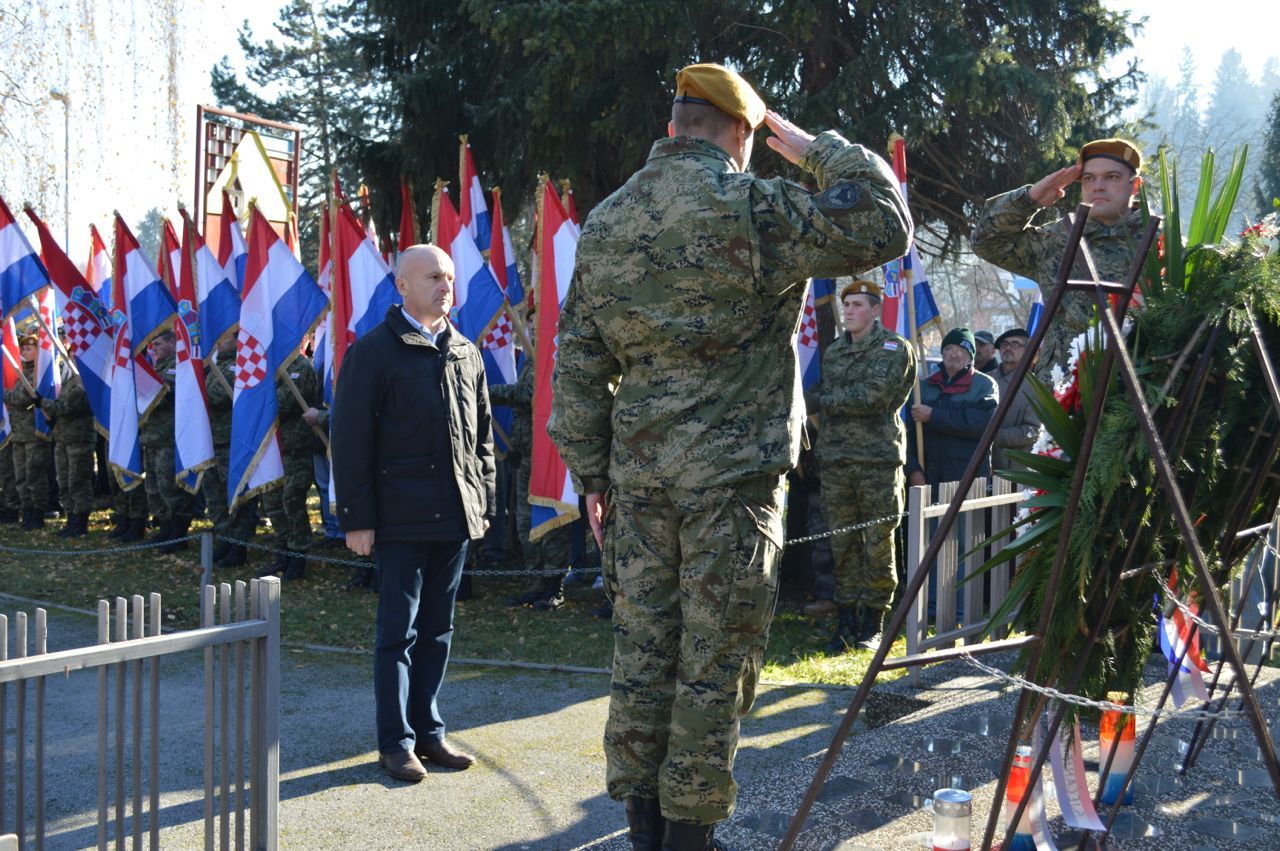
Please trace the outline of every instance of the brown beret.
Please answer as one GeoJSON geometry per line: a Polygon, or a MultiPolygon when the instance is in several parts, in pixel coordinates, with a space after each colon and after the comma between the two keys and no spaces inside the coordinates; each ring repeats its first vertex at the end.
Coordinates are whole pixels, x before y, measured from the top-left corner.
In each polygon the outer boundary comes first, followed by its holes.
{"type": "Polygon", "coordinates": [[[676,103],[689,103],[715,106],[731,116],[746,121],[754,130],[763,123],[766,110],[765,103],[751,86],[736,72],[718,64],[703,63],[687,66],[676,74],[676,103]]]}
{"type": "Polygon", "coordinates": [[[19,337],[19,346],[24,347],[29,345],[38,347],[39,343],[38,335],[33,334],[25,334],[19,337]]]}
{"type": "Polygon", "coordinates": [[[1142,154],[1135,144],[1127,140],[1118,138],[1107,138],[1088,142],[1080,150],[1079,164],[1083,165],[1087,160],[1098,157],[1107,158],[1126,165],[1133,169],[1135,173],[1141,171],[1142,161],[1142,154]]]}
{"type": "Polygon", "coordinates": [[[873,281],[865,279],[856,279],[841,289],[840,296],[840,301],[843,302],[844,298],[850,295],[861,294],[867,294],[872,296],[878,300],[882,299],[882,289],[878,284],[873,281]]]}

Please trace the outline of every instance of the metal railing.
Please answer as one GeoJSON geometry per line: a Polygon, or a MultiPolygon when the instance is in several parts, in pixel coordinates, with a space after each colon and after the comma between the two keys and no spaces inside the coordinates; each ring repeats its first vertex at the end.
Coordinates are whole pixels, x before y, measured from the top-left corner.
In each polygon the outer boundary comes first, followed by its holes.
{"type": "MultiPolygon", "coordinates": [[[[976,641],[985,629],[990,616],[1003,602],[1009,588],[1012,566],[1008,561],[989,571],[989,580],[961,583],[962,577],[970,574],[1011,542],[1012,538],[997,540],[964,558],[963,553],[971,551],[991,535],[1011,526],[1018,505],[1027,497],[1015,484],[1000,478],[992,480],[988,494],[988,480],[980,478],[974,481],[961,507],[959,520],[948,534],[936,558],[936,571],[926,579],[906,619],[906,654],[910,656],[924,651],[976,641]],[[963,618],[958,615],[957,587],[963,600],[963,618]],[[934,597],[934,617],[929,616],[929,598],[934,597]]],[[[908,488],[908,513],[906,523],[906,573],[908,581],[921,569],[920,559],[931,538],[930,520],[943,515],[954,495],[958,482],[940,483],[938,500],[933,501],[930,486],[916,486],[908,488]]],[[[910,676],[913,685],[920,685],[920,667],[911,667],[910,676]]]]}
{"type": "MultiPolygon", "coordinates": [[[[97,670],[96,847],[143,848],[143,824],[147,824],[149,849],[160,848],[161,658],[188,651],[204,651],[204,848],[273,849],[277,847],[279,784],[279,706],[280,582],[272,578],[202,588],[200,628],[162,634],[161,597],[154,592],[145,606],[142,596],[98,601],[97,645],[47,653],[46,610],[36,609],[29,651],[28,614],[16,613],[13,653],[9,645],[8,617],[0,614],[0,832],[14,834],[19,848],[43,849],[46,838],[46,733],[45,692],[49,677],[68,678],[74,671],[97,670]],[[6,755],[8,692],[13,691],[14,758],[6,755]],[[9,772],[13,772],[13,813],[6,811],[9,772]],[[143,786],[144,744],[148,777],[143,786]],[[28,709],[28,689],[34,692],[33,708],[28,709]]],[[[181,761],[187,751],[172,756],[181,761]]]]}

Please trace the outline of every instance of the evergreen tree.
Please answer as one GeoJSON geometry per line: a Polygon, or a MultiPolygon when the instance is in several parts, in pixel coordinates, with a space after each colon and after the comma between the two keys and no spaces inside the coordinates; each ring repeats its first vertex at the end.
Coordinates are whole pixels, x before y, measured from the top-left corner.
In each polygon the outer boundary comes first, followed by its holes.
{"type": "Polygon", "coordinates": [[[320,0],[293,0],[281,10],[275,26],[278,37],[256,42],[246,21],[239,34],[240,45],[248,61],[247,84],[240,80],[225,59],[212,70],[212,87],[219,105],[273,120],[297,124],[305,127],[300,162],[300,194],[298,214],[305,262],[317,256],[319,221],[330,195],[330,175],[335,168],[352,196],[361,180],[360,160],[373,138],[382,132],[380,118],[386,111],[377,105],[386,97],[362,64],[352,34],[364,23],[362,13],[351,4],[327,5],[320,0]]]}
{"type": "MultiPolygon", "coordinates": [[[[1266,103],[1262,98],[1258,85],[1252,79],[1239,52],[1233,48],[1223,54],[1216,72],[1208,107],[1205,112],[1205,130],[1207,146],[1212,147],[1219,156],[1228,159],[1236,149],[1247,145],[1251,152],[1244,174],[1244,187],[1256,186],[1258,182],[1258,154],[1261,146],[1266,116],[1266,103]]],[[[1227,233],[1239,233],[1247,221],[1256,220],[1256,210],[1250,193],[1246,191],[1235,208],[1227,233]]]]}
{"type": "Polygon", "coordinates": [[[1266,214],[1280,205],[1280,90],[1271,99],[1270,110],[1265,135],[1258,159],[1258,177],[1255,194],[1259,217],[1266,214]]]}

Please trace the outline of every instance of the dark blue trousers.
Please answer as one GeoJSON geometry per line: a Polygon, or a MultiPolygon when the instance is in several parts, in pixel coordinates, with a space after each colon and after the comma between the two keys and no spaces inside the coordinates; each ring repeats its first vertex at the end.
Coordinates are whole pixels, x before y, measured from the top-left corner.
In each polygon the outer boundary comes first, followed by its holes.
{"type": "Polygon", "coordinates": [[[376,542],[375,549],[381,577],[374,660],[374,680],[378,745],[381,753],[412,752],[416,740],[442,739],[446,729],[438,711],[437,696],[445,674],[452,639],[454,607],[468,544],[464,541],[376,542]]]}

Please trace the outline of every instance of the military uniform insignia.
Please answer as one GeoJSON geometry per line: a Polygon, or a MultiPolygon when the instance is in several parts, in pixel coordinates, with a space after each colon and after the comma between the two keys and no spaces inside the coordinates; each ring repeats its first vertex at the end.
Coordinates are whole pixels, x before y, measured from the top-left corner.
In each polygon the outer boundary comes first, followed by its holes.
{"type": "Polygon", "coordinates": [[[894,340],[888,340],[884,342],[883,347],[885,350],[892,351],[897,351],[899,347],[898,342],[894,340]]]}
{"type": "Polygon", "coordinates": [[[816,196],[816,205],[824,212],[841,212],[848,211],[860,206],[865,196],[864,192],[860,185],[852,182],[842,181],[822,192],[816,196]]]}

